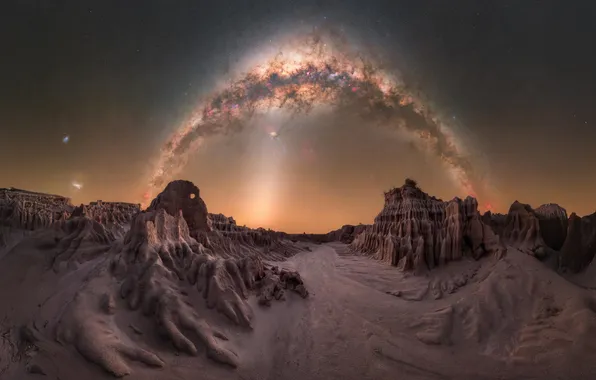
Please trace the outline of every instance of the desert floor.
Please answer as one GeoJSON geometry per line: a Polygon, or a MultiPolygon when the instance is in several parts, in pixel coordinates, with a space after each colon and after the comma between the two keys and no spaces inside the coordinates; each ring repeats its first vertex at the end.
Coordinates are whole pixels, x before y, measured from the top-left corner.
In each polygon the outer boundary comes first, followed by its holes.
{"type": "MultiPolygon", "coordinates": [[[[349,253],[345,244],[314,245],[311,252],[305,251],[278,265],[299,271],[311,294],[306,300],[289,293],[285,302],[275,302],[268,309],[258,306],[254,297],[249,300],[255,312],[253,331],[240,330],[213,311],[204,311],[209,323],[218,325],[230,338],[226,344],[238,354],[241,363],[236,370],[211,361],[201,352],[196,356],[181,354],[157,341],[148,347],[166,363],[163,368],[156,369],[132,362],[133,372],[128,379],[232,379],[253,380],[336,379],[347,380],[380,379],[596,379],[596,361],[591,360],[596,352],[596,308],[591,291],[577,287],[533,258],[511,249],[503,260],[489,259],[457,262],[419,276],[405,274],[387,264],[349,253]]],[[[27,373],[24,363],[13,362],[0,378],[9,380],[43,378],[66,380],[75,379],[108,379],[113,377],[94,364],[88,362],[72,348],[48,342],[39,349],[38,360],[47,376],[27,373]]],[[[27,273],[0,282],[6,287],[7,281],[25,283],[37,277],[39,288],[28,291],[41,293],[31,300],[44,298],[57,281],[36,270],[37,255],[31,251],[24,257],[17,258],[14,251],[5,255],[0,262],[3,266],[28,263],[27,273]]],[[[122,310],[115,315],[116,324],[125,325],[133,320],[147,334],[152,334],[150,325],[144,329],[142,319],[133,312],[122,310]]],[[[4,304],[3,328],[16,327],[20,322],[7,320],[8,306],[4,304]]],[[[71,273],[67,276],[74,286],[84,280],[84,274],[71,273]]],[[[7,341],[3,340],[2,368],[12,359],[7,354],[7,341]]],[[[189,298],[198,297],[189,286],[189,298]]],[[[51,308],[59,311],[59,301],[51,308]]]]}

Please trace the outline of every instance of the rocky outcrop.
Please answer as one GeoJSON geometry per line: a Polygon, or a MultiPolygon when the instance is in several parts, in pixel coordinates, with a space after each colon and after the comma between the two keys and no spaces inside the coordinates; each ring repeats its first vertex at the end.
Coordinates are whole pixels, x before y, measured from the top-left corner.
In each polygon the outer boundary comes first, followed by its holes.
{"type": "Polygon", "coordinates": [[[507,214],[493,213],[490,211],[488,211],[483,214],[481,218],[484,224],[489,225],[492,229],[495,234],[501,237],[503,236],[503,232],[506,226],[507,214]]]}
{"type": "MultiPolygon", "coordinates": [[[[157,351],[172,352],[170,356],[202,354],[215,361],[235,367],[242,362],[236,352],[240,351],[242,342],[235,342],[239,333],[251,331],[256,315],[253,305],[248,301],[251,295],[256,296],[259,305],[267,307],[294,294],[303,298],[309,297],[306,287],[298,272],[265,264],[261,252],[244,250],[230,255],[214,244],[212,249],[193,238],[182,208],[171,216],[164,207],[156,207],[152,210],[134,213],[128,231],[120,240],[106,227],[107,221],[117,223],[128,218],[127,213],[136,209],[122,204],[112,204],[111,212],[105,214],[105,205],[94,204],[89,207],[81,207],[71,216],[32,233],[36,237],[19,242],[4,259],[10,260],[11,267],[24,269],[10,280],[12,268],[0,265],[3,295],[6,299],[8,284],[14,285],[19,303],[10,309],[16,326],[27,326],[31,341],[55,342],[101,367],[108,373],[118,378],[128,375],[143,365],[161,368],[165,363],[157,351]],[[37,292],[39,279],[51,277],[45,284],[54,288],[37,292]],[[49,263],[56,275],[44,276],[49,263]],[[154,332],[159,332],[160,339],[154,340],[154,332]],[[40,298],[28,297],[32,293],[40,298]],[[30,325],[30,318],[37,318],[30,325]]],[[[249,230],[246,235],[258,240],[255,236],[272,237],[274,233],[264,230],[249,230]]],[[[210,238],[214,236],[229,241],[220,231],[198,231],[210,238]]],[[[137,375],[146,378],[146,371],[137,375]]]]}
{"type": "Polygon", "coordinates": [[[505,227],[501,236],[504,242],[530,255],[540,258],[544,258],[547,253],[546,249],[546,245],[540,231],[540,224],[539,217],[530,205],[515,201],[511,206],[506,217],[505,227]]]}
{"type": "Polygon", "coordinates": [[[491,226],[495,234],[499,235],[504,243],[516,248],[523,252],[541,259],[545,258],[555,251],[560,250],[567,236],[567,213],[565,209],[555,204],[545,204],[534,210],[530,205],[516,201],[511,205],[508,214],[494,214],[489,211],[482,216],[483,222],[491,226]]]}
{"type": "Polygon", "coordinates": [[[566,210],[558,205],[550,203],[552,204],[544,204],[534,210],[539,220],[540,233],[547,246],[557,251],[561,249],[566,239],[568,227],[568,216],[566,210]]]}
{"type": "Polygon", "coordinates": [[[162,209],[172,216],[180,212],[188,225],[190,236],[205,247],[212,250],[225,257],[242,257],[249,253],[261,252],[267,254],[267,258],[272,260],[279,259],[285,259],[301,250],[295,246],[287,239],[286,234],[261,228],[254,229],[237,225],[233,217],[228,217],[222,214],[216,214],[208,213],[206,203],[201,199],[199,188],[189,181],[178,180],[170,183],[165,188],[151,203],[146,211],[150,212],[162,209]]]}
{"type": "Polygon", "coordinates": [[[301,251],[301,249],[291,241],[289,236],[284,233],[262,228],[253,229],[233,224],[214,224],[222,230],[214,228],[211,232],[199,234],[198,240],[207,247],[218,252],[221,255],[229,257],[238,257],[243,256],[249,253],[263,253],[268,260],[283,260],[301,251]]]}
{"type": "Polygon", "coordinates": [[[189,181],[181,180],[177,180],[169,183],[166,187],[151,203],[146,211],[155,211],[163,208],[169,215],[177,215],[180,210],[189,228],[190,234],[193,238],[197,238],[201,233],[208,232],[212,230],[211,224],[208,215],[207,206],[200,196],[200,192],[199,188],[189,181]]]}
{"type": "Polygon", "coordinates": [[[327,241],[329,242],[334,241],[338,241],[343,243],[348,244],[352,243],[355,238],[356,237],[365,230],[368,225],[360,224],[355,226],[353,225],[343,225],[339,230],[332,231],[327,234],[327,241]]]}
{"type": "Polygon", "coordinates": [[[73,208],[69,198],[56,195],[33,192],[14,188],[4,188],[0,190],[0,248],[11,247],[26,235],[36,230],[49,227],[54,223],[68,218],[73,208]]]}
{"type": "Polygon", "coordinates": [[[288,234],[287,237],[293,241],[306,242],[320,244],[334,242],[341,242],[345,244],[350,244],[354,239],[357,236],[371,226],[370,225],[358,224],[360,225],[345,225],[338,229],[329,232],[325,234],[309,234],[305,233],[301,234],[288,234]]]}
{"type": "Polygon", "coordinates": [[[505,253],[505,249],[490,227],[484,224],[477,210],[477,201],[473,198],[469,197],[464,200],[457,198],[448,202],[444,202],[423,192],[413,180],[407,180],[402,187],[393,189],[385,194],[385,206],[375,219],[373,225],[367,228],[356,237],[350,246],[355,251],[363,253],[403,269],[419,271],[433,268],[466,256],[477,258],[490,254],[500,257],[505,253]]]}
{"type": "Polygon", "coordinates": [[[58,223],[42,232],[48,235],[47,241],[55,244],[49,252],[57,252],[54,259],[54,269],[60,273],[64,270],[74,270],[82,264],[85,268],[84,285],[77,284],[76,291],[56,316],[45,321],[49,326],[41,332],[35,331],[42,339],[51,339],[73,350],[117,378],[131,374],[134,368],[144,364],[150,367],[163,367],[165,362],[153,350],[175,350],[176,355],[197,355],[201,352],[212,360],[234,367],[240,363],[234,338],[239,331],[250,331],[256,314],[247,298],[252,294],[256,295],[261,305],[268,306],[275,300],[284,301],[287,290],[307,298],[308,293],[299,273],[266,265],[258,256],[248,256],[236,259],[221,257],[192,238],[181,209],[174,215],[169,215],[163,207],[152,211],[137,213],[133,218],[130,229],[120,244],[115,244],[112,235],[102,224],[85,216],[80,216],[58,223]],[[129,326],[138,336],[131,340],[118,324],[114,322],[114,316],[127,315],[129,326]],[[87,246],[99,246],[107,244],[108,250],[101,251],[102,259],[96,260],[98,252],[85,249],[85,242],[94,243],[87,246]],[[226,326],[225,331],[236,330],[229,338],[217,325],[222,323],[226,326]],[[152,340],[151,335],[158,330],[162,339],[158,342],[152,340]]]}
{"type": "Polygon", "coordinates": [[[109,250],[116,239],[112,232],[102,224],[94,220],[84,216],[74,217],[67,220],[61,220],[55,223],[49,228],[40,232],[39,236],[44,238],[39,239],[42,246],[53,248],[52,267],[55,272],[75,269],[81,263],[87,262],[109,250]],[[46,240],[49,235],[50,241],[46,240]]]}
{"type": "Polygon", "coordinates": [[[579,272],[585,269],[593,260],[596,254],[596,213],[584,217],[580,217],[574,213],[568,217],[565,209],[556,204],[544,204],[534,210],[530,205],[514,201],[506,215],[487,212],[481,217],[485,224],[490,225],[494,232],[501,237],[503,242],[541,260],[547,259],[553,265],[553,269],[559,268],[565,271],[579,272]]]}
{"type": "Polygon", "coordinates": [[[106,227],[111,231],[120,235],[124,234],[133,216],[140,211],[140,205],[120,202],[106,202],[98,201],[76,207],[72,205],[69,198],[61,196],[34,192],[12,188],[0,189],[0,247],[8,245],[11,236],[17,235],[21,238],[25,232],[47,228],[70,219],[85,218],[92,220],[106,227]]]}
{"type": "Polygon", "coordinates": [[[593,262],[596,252],[596,213],[582,217],[577,216],[574,212],[569,218],[566,239],[561,249],[560,256],[560,263],[561,269],[577,272],[581,271],[593,262]]]}
{"type": "Polygon", "coordinates": [[[211,222],[211,225],[213,229],[221,231],[227,231],[231,232],[236,231],[240,229],[244,229],[246,227],[241,227],[237,226],[235,219],[232,217],[228,217],[223,214],[219,213],[220,214],[216,214],[208,213],[208,217],[211,222]]]}
{"type": "Polygon", "coordinates": [[[104,202],[100,200],[86,205],[82,204],[74,209],[70,217],[86,217],[95,221],[103,225],[118,236],[122,236],[128,230],[128,226],[135,215],[141,211],[140,204],[136,204],[120,202],[104,202]]]}
{"type": "Polygon", "coordinates": [[[86,216],[91,219],[95,220],[101,224],[107,225],[114,224],[125,224],[130,223],[134,215],[141,211],[140,204],[136,204],[120,202],[104,202],[100,200],[86,205],[82,204],[74,209],[71,216],[75,217],[80,216],[86,216]]]}
{"type": "Polygon", "coordinates": [[[66,219],[72,211],[73,207],[70,202],[70,199],[62,196],[33,192],[12,188],[0,189],[0,225],[2,226],[31,231],[49,226],[56,221],[66,219]]]}

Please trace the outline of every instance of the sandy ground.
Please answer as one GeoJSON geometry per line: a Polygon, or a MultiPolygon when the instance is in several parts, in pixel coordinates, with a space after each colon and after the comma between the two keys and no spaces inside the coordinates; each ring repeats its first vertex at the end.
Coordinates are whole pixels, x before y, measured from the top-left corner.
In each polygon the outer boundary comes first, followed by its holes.
{"type": "MultiPolygon", "coordinates": [[[[129,379],[240,379],[244,380],[353,379],[595,379],[596,371],[593,358],[596,353],[596,303],[593,292],[575,286],[532,258],[512,249],[504,260],[465,261],[453,264],[424,276],[411,276],[368,258],[349,254],[343,244],[326,244],[298,254],[280,265],[300,272],[310,292],[308,300],[289,293],[286,301],[273,303],[269,308],[258,307],[255,297],[249,299],[255,313],[253,331],[238,329],[216,312],[205,308],[191,285],[185,288],[190,302],[209,323],[225,331],[229,338],[224,344],[238,354],[240,363],[237,369],[214,363],[203,355],[189,356],[161,346],[151,326],[141,314],[119,307],[113,319],[127,340],[142,341],[164,361],[164,367],[155,369],[136,362],[130,362],[133,372],[129,379]]],[[[43,378],[64,380],[113,378],[98,366],[88,362],[72,347],[60,345],[50,339],[40,341],[34,362],[44,369],[46,376],[28,373],[25,367],[30,353],[27,347],[13,348],[19,326],[32,320],[40,326],[60,314],[99,263],[95,260],[64,276],[45,271],[43,253],[34,246],[26,244],[5,255],[0,262],[1,333],[0,378],[8,380],[43,378]]]]}

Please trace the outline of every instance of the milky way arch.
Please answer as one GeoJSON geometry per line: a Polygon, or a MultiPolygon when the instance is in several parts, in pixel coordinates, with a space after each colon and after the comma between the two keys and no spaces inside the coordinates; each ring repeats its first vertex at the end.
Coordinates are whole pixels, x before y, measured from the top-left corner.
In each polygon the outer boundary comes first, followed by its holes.
{"type": "Polygon", "coordinates": [[[451,176],[466,194],[476,195],[482,186],[481,180],[475,173],[470,157],[463,149],[461,142],[453,129],[408,91],[402,83],[378,69],[373,62],[351,52],[344,44],[317,34],[312,34],[292,43],[287,51],[282,51],[265,63],[246,72],[235,81],[205,98],[186,122],[172,134],[162,147],[159,158],[152,173],[146,198],[152,196],[183,169],[190,157],[208,137],[242,130],[253,115],[266,112],[274,108],[280,108],[295,114],[307,113],[318,105],[330,105],[340,112],[356,113],[363,118],[363,123],[391,127],[414,136],[417,146],[423,151],[439,158],[445,165],[451,176]]]}

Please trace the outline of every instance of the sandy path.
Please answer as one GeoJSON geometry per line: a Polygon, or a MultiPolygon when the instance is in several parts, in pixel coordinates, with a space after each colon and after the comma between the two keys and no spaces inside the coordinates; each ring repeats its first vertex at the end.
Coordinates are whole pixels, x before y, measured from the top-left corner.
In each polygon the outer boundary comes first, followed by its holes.
{"type": "Polygon", "coordinates": [[[412,335],[405,332],[412,317],[412,309],[419,306],[399,299],[346,275],[358,273],[373,280],[376,275],[386,275],[386,266],[366,258],[338,255],[336,248],[342,249],[337,245],[323,245],[310,252],[300,253],[284,264],[300,271],[312,295],[306,302],[291,296],[286,303],[274,305],[273,310],[258,310],[257,322],[254,333],[242,344],[244,364],[240,371],[242,379],[259,379],[394,379],[397,373],[400,379],[482,379],[480,372],[486,373],[486,366],[494,366],[494,362],[487,363],[481,358],[475,360],[484,364],[484,371],[475,371],[469,362],[463,363],[452,348],[425,346],[412,335]]]}
{"type": "MultiPolygon", "coordinates": [[[[311,294],[306,300],[292,293],[288,294],[285,302],[274,302],[269,309],[257,306],[255,296],[249,300],[255,312],[254,329],[251,333],[237,328],[212,310],[200,310],[208,321],[226,331],[230,338],[228,346],[239,354],[240,366],[235,370],[215,363],[205,357],[202,349],[197,356],[177,355],[171,350],[157,352],[166,364],[163,369],[153,369],[137,363],[131,363],[135,371],[127,378],[131,380],[153,379],[258,380],[359,380],[368,379],[433,380],[438,379],[477,380],[582,379],[587,377],[529,376],[530,371],[517,369],[524,376],[514,375],[515,369],[478,352],[478,346],[461,340],[453,345],[430,345],[420,342],[415,336],[417,330],[411,326],[428,313],[460,300],[475,296],[477,284],[466,286],[440,300],[408,301],[385,293],[393,287],[416,285],[425,279],[418,277],[407,277],[397,269],[368,258],[346,254],[345,246],[338,244],[314,246],[312,252],[303,251],[280,265],[300,272],[311,294]]],[[[87,362],[72,349],[47,342],[44,368],[57,368],[47,378],[66,380],[83,378],[90,379],[113,379],[96,365],[87,362]]],[[[132,320],[140,326],[147,320],[135,312],[122,310],[117,318],[124,327],[132,320]]],[[[526,276],[538,276],[528,271],[534,260],[520,253],[519,258],[514,255],[510,258],[520,262],[526,276]]],[[[440,276],[469,267],[469,263],[461,262],[435,272],[440,276]]],[[[23,367],[7,379],[41,378],[38,375],[26,374],[23,367]]],[[[537,272],[545,272],[545,281],[554,277],[543,268],[537,267],[537,272]]],[[[186,284],[188,293],[198,297],[192,286],[186,284]]],[[[486,260],[483,264],[489,272],[493,266],[486,260]]],[[[156,343],[150,345],[149,349],[161,347],[156,343]]],[[[70,279],[78,284],[82,280],[70,279]]],[[[38,316],[41,321],[48,316],[38,316]]],[[[132,334],[130,339],[139,339],[132,334]]]]}

